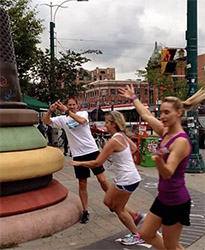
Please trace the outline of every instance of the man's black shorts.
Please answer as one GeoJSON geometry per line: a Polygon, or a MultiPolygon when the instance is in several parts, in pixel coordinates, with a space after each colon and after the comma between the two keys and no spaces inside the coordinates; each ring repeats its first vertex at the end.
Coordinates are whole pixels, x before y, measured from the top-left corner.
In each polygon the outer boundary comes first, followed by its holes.
{"type": "MultiPolygon", "coordinates": [[[[91,169],[95,176],[96,175],[103,173],[105,170],[103,166],[102,165],[100,166],[95,168],[89,168],[81,166],[74,166],[75,174],[76,178],[81,179],[89,178],[90,176],[90,169],[91,169]]],[[[99,154],[99,151],[97,151],[86,155],[75,157],[73,157],[73,160],[76,161],[86,161],[95,160],[99,154]]]]}
{"type": "Polygon", "coordinates": [[[183,225],[188,226],[190,225],[190,217],[189,219],[190,214],[191,204],[191,200],[189,200],[186,202],[182,204],[178,205],[168,206],[164,204],[156,198],[150,210],[152,213],[162,218],[162,224],[168,226],[174,225],[175,224],[179,222],[183,225]]]}

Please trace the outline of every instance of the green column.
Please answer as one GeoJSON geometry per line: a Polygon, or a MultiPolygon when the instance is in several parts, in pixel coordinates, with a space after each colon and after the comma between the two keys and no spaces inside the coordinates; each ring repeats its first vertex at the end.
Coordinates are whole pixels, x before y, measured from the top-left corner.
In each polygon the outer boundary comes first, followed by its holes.
{"type": "Polygon", "coordinates": [[[50,22],[50,49],[51,61],[53,61],[54,57],[54,33],[55,23],[54,22],[50,22]]]}
{"type": "MultiPolygon", "coordinates": [[[[187,30],[186,34],[187,46],[186,51],[187,49],[187,72],[186,76],[189,89],[188,97],[192,96],[193,94],[197,92],[198,79],[197,62],[197,0],[187,0],[187,30]]],[[[188,131],[191,141],[193,149],[192,152],[187,169],[187,172],[192,173],[196,173],[205,172],[205,168],[203,160],[201,155],[199,152],[199,134],[198,121],[197,123],[198,117],[198,109],[196,108],[193,110],[187,112],[187,123],[188,131]]]]}

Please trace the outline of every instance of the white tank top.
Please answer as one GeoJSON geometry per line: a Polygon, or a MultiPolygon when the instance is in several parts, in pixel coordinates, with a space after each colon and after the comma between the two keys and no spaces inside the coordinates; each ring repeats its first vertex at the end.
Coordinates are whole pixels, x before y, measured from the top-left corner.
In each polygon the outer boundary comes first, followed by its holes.
{"type": "Polygon", "coordinates": [[[130,148],[130,146],[124,134],[117,132],[119,133],[115,133],[111,138],[115,140],[125,148],[122,151],[118,152],[113,152],[112,155],[113,166],[116,177],[115,178],[115,183],[118,185],[130,185],[135,183],[141,181],[141,177],[140,176],[133,160],[132,154],[130,148]],[[124,146],[120,141],[113,137],[117,136],[118,135],[119,135],[123,137],[127,145],[128,146],[124,146]]]}

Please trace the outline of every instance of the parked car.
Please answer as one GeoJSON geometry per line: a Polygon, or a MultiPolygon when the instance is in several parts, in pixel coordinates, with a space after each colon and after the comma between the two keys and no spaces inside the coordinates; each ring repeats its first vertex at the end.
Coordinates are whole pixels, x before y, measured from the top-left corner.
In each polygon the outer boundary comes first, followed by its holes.
{"type": "Polygon", "coordinates": [[[96,122],[91,122],[90,124],[91,132],[94,133],[94,132],[97,133],[106,133],[104,134],[108,133],[107,130],[107,128],[105,126],[105,121],[94,121],[96,122]]]}

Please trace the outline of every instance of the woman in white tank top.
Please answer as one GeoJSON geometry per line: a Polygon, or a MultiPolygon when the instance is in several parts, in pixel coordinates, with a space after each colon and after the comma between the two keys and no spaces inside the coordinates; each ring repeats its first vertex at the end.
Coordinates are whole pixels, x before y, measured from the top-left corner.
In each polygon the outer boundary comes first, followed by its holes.
{"type": "Polygon", "coordinates": [[[133,141],[126,136],[126,125],[124,117],[120,112],[116,111],[112,111],[105,115],[105,125],[112,137],[109,141],[108,140],[96,160],[80,162],[76,161],[70,161],[71,165],[84,166],[84,167],[93,168],[97,167],[101,165],[106,161],[109,156],[112,156],[113,168],[114,168],[115,176],[114,182],[110,184],[108,190],[105,195],[104,204],[117,214],[121,222],[130,230],[131,234],[120,242],[125,245],[133,245],[145,242],[141,238],[136,225],[141,219],[145,219],[126,205],[132,193],[137,187],[141,180],[140,176],[133,160],[132,155],[137,149],[137,147],[133,141]]]}

